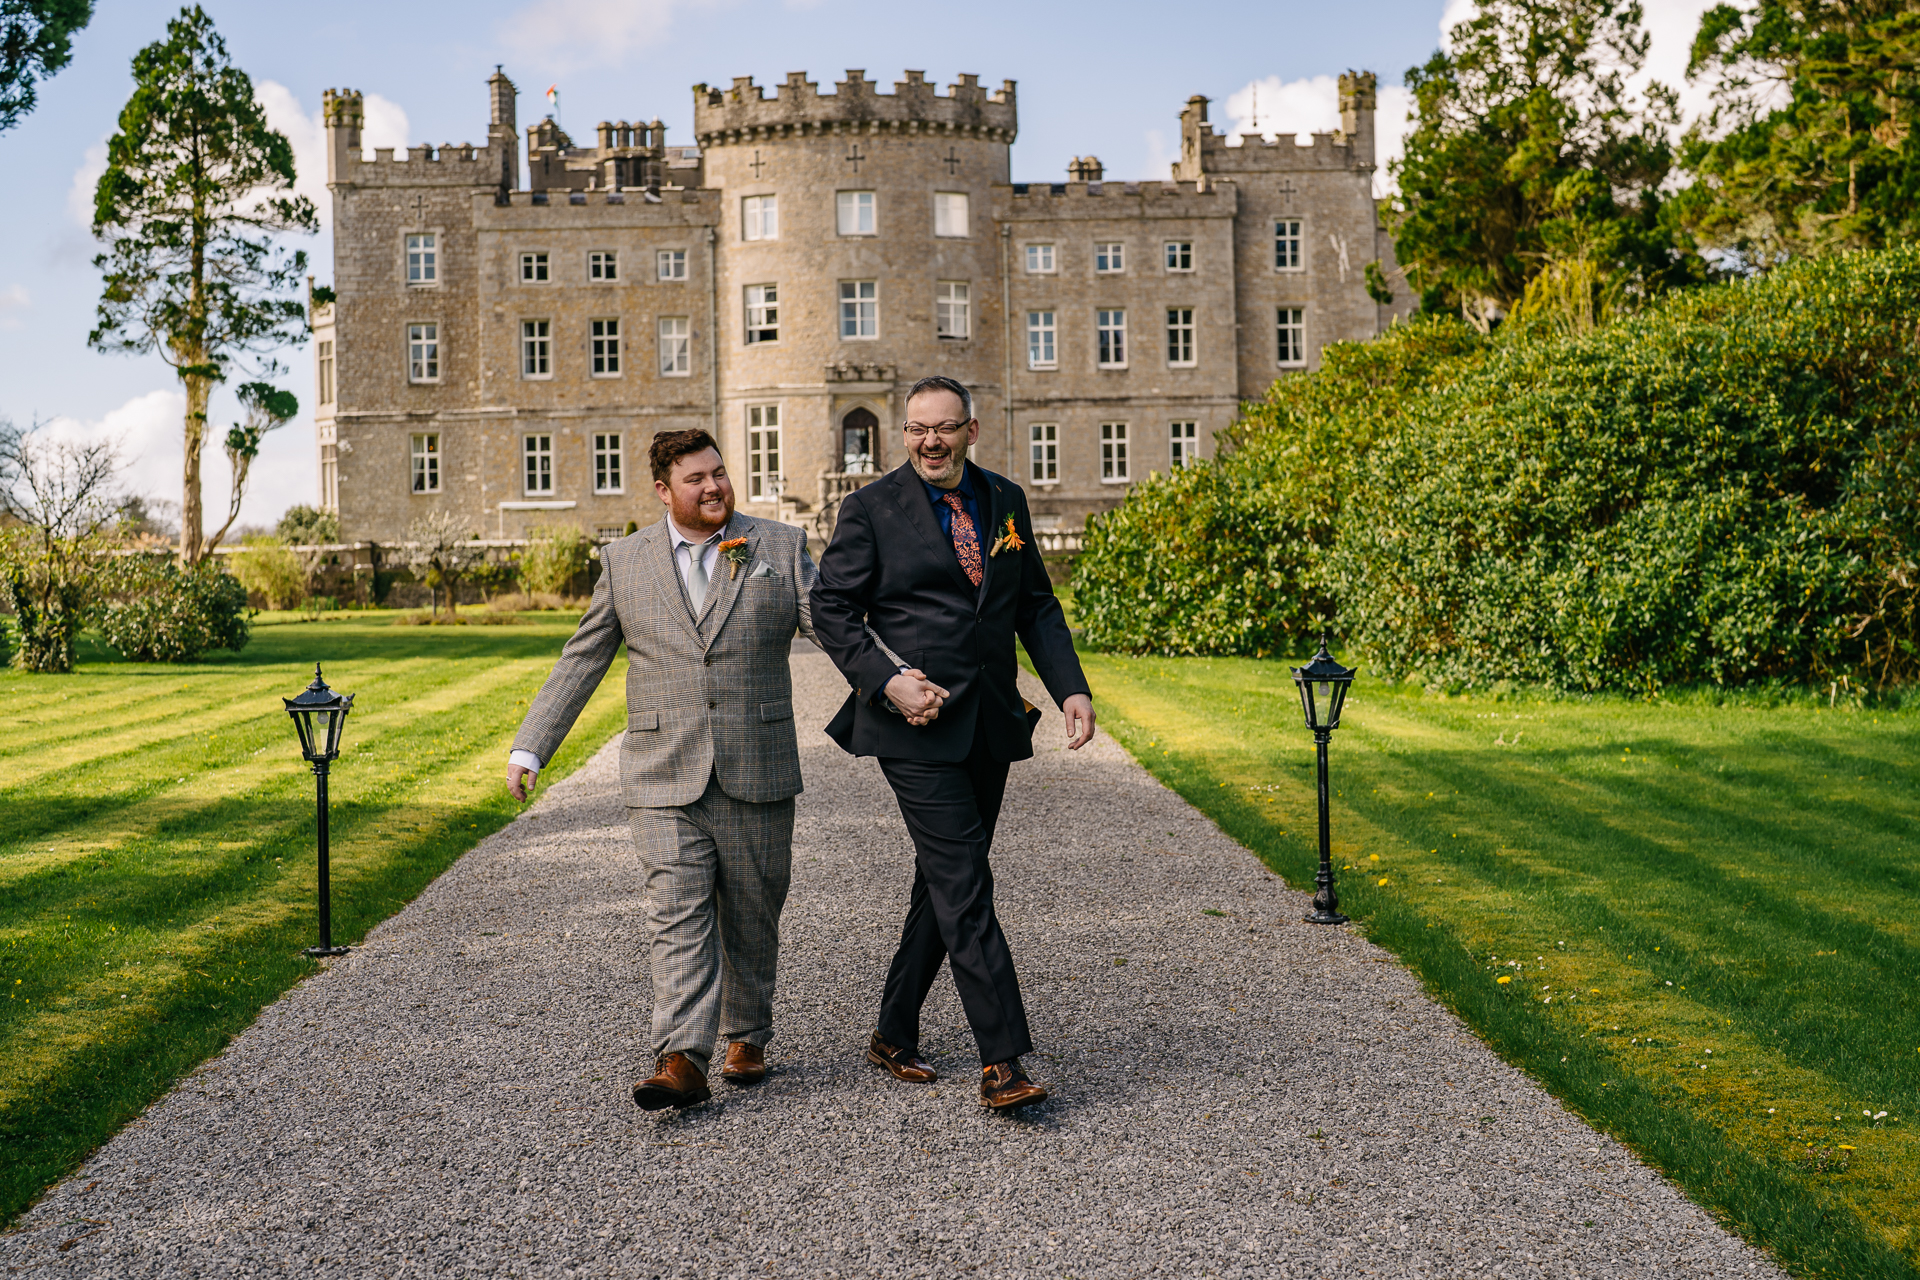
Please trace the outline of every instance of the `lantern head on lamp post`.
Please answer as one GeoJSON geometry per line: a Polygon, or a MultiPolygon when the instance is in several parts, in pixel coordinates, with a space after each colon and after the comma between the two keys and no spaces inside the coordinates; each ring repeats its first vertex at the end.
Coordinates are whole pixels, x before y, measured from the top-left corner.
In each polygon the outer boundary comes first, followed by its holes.
{"type": "Polygon", "coordinates": [[[308,761],[316,778],[318,870],[319,944],[304,951],[310,957],[332,957],[347,954],[348,948],[332,946],[330,920],[329,843],[328,816],[328,775],[330,762],[337,757],[344,723],[353,703],[353,695],[336,694],[323,680],[318,662],[312,684],[296,698],[282,700],[297,730],[304,759],[308,761]]]}
{"type": "Polygon", "coordinates": [[[1318,768],[1319,865],[1312,911],[1303,918],[1306,922],[1320,924],[1343,924],[1350,918],[1339,912],[1330,855],[1328,747],[1333,730],[1338,727],[1347,692],[1358,671],[1341,666],[1328,651],[1325,633],[1319,651],[1306,667],[1291,669],[1301,701],[1306,727],[1315,734],[1318,768]]]}

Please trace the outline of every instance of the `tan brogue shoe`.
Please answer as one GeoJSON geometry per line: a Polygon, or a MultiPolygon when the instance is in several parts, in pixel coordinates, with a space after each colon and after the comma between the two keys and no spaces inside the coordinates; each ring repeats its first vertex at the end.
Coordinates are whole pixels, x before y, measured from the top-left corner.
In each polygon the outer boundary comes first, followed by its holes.
{"type": "Polygon", "coordinates": [[[1006,1112],[1044,1101],[1049,1095],[1044,1087],[1030,1080],[1017,1059],[984,1067],[981,1086],[981,1103],[997,1112],[1006,1112]]]}
{"type": "Polygon", "coordinates": [[[632,1095],[637,1106],[648,1111],[689,1106],[709,1100],[711,1093],[704,1074],[684,1053],[674,1052],[662,1056],[658,1061],[655,1074],[633,1086],[632,1095]]]}
{"type": "Polygon", "coordinates": [[[761,1047],[743,1042],[729,1042],[719,1074],[721,1078],[735,1085],[750,1085],[760,1083],[766,1076],[765,1052],[761,1047]]]}
{"type": "Polygon", "coordinates": [[[866,1056],[870,1062],[883,1067],[899,1080],[915,1083],[931,1083],[938,1079],[937,1073],[933,1067],[918,1057],[916,1051],[899,1049],[887,1044],[875,1032],[871,1037],[866,1056]]]}

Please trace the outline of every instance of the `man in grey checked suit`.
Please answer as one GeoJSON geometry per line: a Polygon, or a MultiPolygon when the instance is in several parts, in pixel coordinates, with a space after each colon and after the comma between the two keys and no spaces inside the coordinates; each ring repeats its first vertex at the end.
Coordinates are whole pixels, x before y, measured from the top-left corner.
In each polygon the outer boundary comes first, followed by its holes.
{"type": "Polygon", "coordinates": [[[801,529],[738,514],[721,455],[708,432],[692,430],[656,434],[649,453],[657,492],[669,512],[660,522],[602,548],[602,570],[589,608],[533,703],[514,741],[508,772],[509,791],[523,802],[623,645],[628,648],[627,725],[620,752],[621,785],[637,852],[645,864],[652,946],[654,1075],[633,1086],[634,1101],[647,1110],[693,1105],[711,1097],[706,1076],[717,1037],[728,1041],[720,1077],[743,1086],[765,1078],[765,1047],[771,1037],[779,919],[789,888],[795,795],[802,791],[788,658],[795,630],[812,637],[808,594],[816,574],[801,529]]]}

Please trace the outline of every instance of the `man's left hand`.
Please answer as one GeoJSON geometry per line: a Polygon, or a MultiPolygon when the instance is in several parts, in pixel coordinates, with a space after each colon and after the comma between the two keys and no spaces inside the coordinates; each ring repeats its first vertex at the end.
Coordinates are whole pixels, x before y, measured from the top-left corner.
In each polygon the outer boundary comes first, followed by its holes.
{"type": "Polygon", "coordinates": [[[1095,730],[1095,714],[1089,695],[1077,694],[1068,697],[1062,705],[1068,736],[1068,749],[1077,750],[1085,745],[1093,738],[1095,730]]]}

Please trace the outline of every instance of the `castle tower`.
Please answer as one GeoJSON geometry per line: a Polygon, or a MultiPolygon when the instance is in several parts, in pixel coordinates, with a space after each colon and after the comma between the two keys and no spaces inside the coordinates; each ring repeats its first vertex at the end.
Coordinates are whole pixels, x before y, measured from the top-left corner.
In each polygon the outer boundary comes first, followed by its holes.
{"type": "Polygon", "coordinates": [[[361,91],[328,89],[323,92],[322,115],[327,134],[328,182],[332,183],[344,180],[351,163],[360,159],[365,110],[361,91]]]}
{"type": "Polygon", "coordinates": [[[991,93],[965,74],[943,94],[915,70],[886,94],[855,69],[824,95],[803,73],[792,73],[771,97],[744,76],[725,89],[695,85],[695,128],[708,186],[722,192],[717,259],[718,341],[723,351],[720,417],[723,444],[746,510],[771,512],[778,496],[769,475],[782,471],[786,498],[803,512],[829,501],[853,482],[843,478],[900,464],[898,424],[905,420],[905,392],[916,377],[936,372],[956,377],[972,389],[983,430],[976,456],[995,470],[1009,467],[1003,414],[1004,340],[1000,285],[1003,248],[991,217],[993,188],[1009,181],[1009,148],[1018,130],[1014,84],[991,93]]]}
{"type": "Polygon", "coordinates": [[[1354,164],[1372,170],[1376,161],[1375,112],[1377,79],[1374,73],[1349,71],[1339,77],[1338,87],[1343,136],[1352,150],[1354,164]]]}

